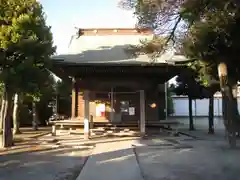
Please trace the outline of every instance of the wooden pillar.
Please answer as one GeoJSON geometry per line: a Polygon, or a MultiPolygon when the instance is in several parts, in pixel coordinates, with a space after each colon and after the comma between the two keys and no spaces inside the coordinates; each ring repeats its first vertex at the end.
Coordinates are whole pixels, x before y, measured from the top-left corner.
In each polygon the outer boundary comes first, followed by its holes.
{"type": "Polygon", "coordinates": [[[110,105],[111,104],[110,120],[112,123],[114,120],[114,97],[113,88],[111,88],[111,94],[110,92],[111,101],[110,105]]]}
{"type": "Polygon", "coordinates": [[[146,119],[145,110],[145,94],[144,90],[140,90],[140,132],[143,137],[145,134],[145,117],[146,119]]]}
{"type": "Polygon", "coordinates": [[[85,140],[89,139],[90,133],[90,117],[89,108],[90,110],[89,103],[89,91],[87,90],[85,90],[83,96],[84,94],[84,139],[87,139],[85,140]]]}
{"type": "Polygon", "coordinates": [[[55,118],[56,121],[59,116],[59,95],[57,92],[56,96],[55,107],[55,113],[56,115],[55,118]]]}
{"type": "Polygon", "coordinates": [[[76,116],[77,118],[77,114],[78,100],[78,90],[75,78],[73,78],[72,81],[72,106],[71,117],[73,120],[76,116]]]}
{"type": "Polygon", "coordinates": [[[165,120],[169,119],[168,118],[168,82],[165,82],[164,86],[165,84],[165,120]]]}

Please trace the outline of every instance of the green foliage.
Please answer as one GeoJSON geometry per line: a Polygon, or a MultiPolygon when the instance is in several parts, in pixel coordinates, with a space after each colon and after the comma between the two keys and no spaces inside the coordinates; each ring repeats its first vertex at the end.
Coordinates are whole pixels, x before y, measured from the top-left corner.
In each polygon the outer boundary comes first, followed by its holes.
{"type": "Polygon", "coordinates": [[[59,98],[58,103],[58,113],[62,115],[68,116],[68,118],[71,114],[71,93],[72,85],[70,79],[69,81],[65,80],[67,81],[58,81],[56,84],[56,92],[59,98]]]}
{"type": "MultiPolygon", "coordinates": [[[[235,0],[220,1],[218,0],[189,0],[183,1],[179,0],[168,0],[164,1],[158,0],[151,1],[133,0],[135,1],[127,0],[122,0],[124,5],[134,9],[140,23],[150,25],[147,27],[154,27],[156,34],[163,35],[167,39],[165,45],[168,46],[169,42],[173,42],[175,47],[180,48],[182,53],[183,53],[190,59],[196,60],[190,65],[198,74],[200,81],[206,86],[211,85],[212,81],[216,81],[218,79],[217,74],[217,65],[222,62],[226,63],[229,69],[229,76],[233,82],[239,79],[240,65],[238,62],[238,53],[240,49],[239,39],[240,40],[240,4],[235,0]]],[[[159,54],[167,48],[163,48],[155,49],[157,55],[159,54]]],[[[137,48],[136,50],[149,53],[148,49],[147,52],[143,45],[141,49],[137,48]]]]}
{"type": "Polygon", "coordinates": [[[40,100],[43,95],[46,99],[46,96],[49,97],[49,98],[54,96],[55,94],[55,84],[56,84],[55,80],[53,76],[48,70],[44,69],[40,70],[42,71],[36,71],[36,73],[34,77],[32,77],[34,81],[33,81],[32,85],[32,89],[31,86],[27,86],[26,88],[27,96],[31,97],[35,102],[41,101],[40,100]]]}
{"type": "Polygon", "coordinates": [[[141,40],[139,45],[130,45],[126,50],[127,53],[134,57],[138,57],[139,55],[146,54],[151,58],[153,59],[153,61],[159,56],[159,52],[161,52],[165,46],[166,41],[167,40],[163,38],[158,36],[154,36],[152,37],[154,38],[150,39],[141,40]]]}
{"type": "MultiPolygon", "coordinates": [[[[21,99],[22,102],[19,105],[19,119],[21,126],[30,125],[31,127],[33,117],[32,114],[32,97],[26,96],[22,96],[21,99]]],[[[54,96],[49,96],[49,94],[44,94],[40,97],[42,98],[37,102],[37,107],[36,105],[39,120],[41,125],[45,125],[45,120],[49,120],[48,119],[52,114],[52,107],[50,107],[48,106],[51,101],[52,101],[53,97],[54,96]]]]}
{"type": "Polygon", "coordinates": [[[69,81],[65,80],[66,81],[59,81],[55,83],[55,85],[56,93],[62,97],[70,98],[69,97],[71,96],[71,92],[72,84],[71,80],[69,78],[69,81]]]}
{"type": "Polygon", "coordinates": [[[185,95],[191,98],[192,99],[199,99],[211,97],[212,93],[209,89],[209,88],[204,87],[198,77],[197,73],[189,68],[187,72],[186,70],[185,73],[180,74],[176,79],[177,84],[176,85],[172,90],[176,95],[185,95]]]}
{"type": "Polygon", "coordinates": [[[45,16],[42,10],[41,4],[35,0],[1,0],[0,21],[1,24],[0,29],[0,49],[3,49],[4,54],[4,58],[0,58],[0,69],[1,67],[0,79],[7,87],[7,88],[13,92],[17,92],[21,91],[28,92],[33,92],[35,88],[34,86],[39,83],[35,78],[37,73],[42,71],[51,64],[49,58],[55,51],[55,47],[53,45],[52,35],[50,31],[50,27],[47,26],[45,20],[45,16]]]}
{"type": "Polygon", "coordinates": [[[229,75],[233,81],[237,81],[239,77],[240,64],[236,62],[238,62],[238,53],[240,49],[239,41],[240,39],[239,31],[240,29],[240,8],[233,3],[229,2],[227,3],[224,1],[212,1],[205,4],[205,8],[197,12],[193,12],[193,7],[186,8],[185,12],[190,12],[191,16],[185,17],[185,21],[192,21],[194,18],[194,22],[189,30],[185,40],[183,44],[185,53],[189,57],[197,59],[204,63],[205,63],[205,73],[217,79],[217,65],[221,62],[225,62],[228,66],[229,70],[229,75]]]}
{"type": "Polygon", "coordinates": [[[141,45],[136,47],[132,49],[133,54],[137,55],[145,53],[151,57],[154,63],[155,59],[164,53],[169,47],[169,45],[172,46],[172,40],[175,44],[176,41],[182,37],[179,29],[183,30],[184,28],[183,24],[180,23],[181,18],[179,16],[178,10],[180,6],[179,6],[182,2],[182,0],[150,0],[152,1],[144,0],[121,0],[121,7],[134,10],[134,14],[138,17],[137,28],[149,28],[155,31],[156,36],[151,40],[147,42],[141,42],[141,45]],[[173,31],[178,33],[178,37],[173,35],[173,31]],[[181,24],[181,28],[177,28],[177,24],[181,24]],[[136,53],[140,51],[142,53],[136,53]]]}
{"type": "Polygon", "coordinates": [[[212,69],[212,67],[207,64],[207,63],[200,60],[197,60],[187,63],[187,66],[192,70],[193,70],[194,77],[194,81],[196,81],[201,85],[205,87],[209,87],[213,85],[211,84],[216,84],[216,80],[210,76],[209,77],[209,73],[212,69]]]}

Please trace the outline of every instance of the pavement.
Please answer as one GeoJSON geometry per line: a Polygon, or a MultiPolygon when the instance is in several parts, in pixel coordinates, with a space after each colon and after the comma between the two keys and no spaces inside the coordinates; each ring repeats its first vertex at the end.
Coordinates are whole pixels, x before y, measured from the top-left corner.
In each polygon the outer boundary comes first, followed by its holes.
{"type": "Polygon", "coordinates": [[[131,140],[117,142],[119,141],[109,143],[97,144],[94,150],[92,155],[88,159],[88,160],[77,179],[78,180],[123,180],[121,179],[128,180],[144,180],[141,174],[141,172],[136,159],[134,151],[132,145],[136,142],[131,140]]]}
{"type": "Polygon", "coordinates": [[[164,138],[160,137],[156,137],[147,139],[140,139],[98,144],[95,148],[92,155],[88,159],[77,180],[122,180],[176,180],[210,180],[214,179],[223,180],[240,180],[238,172],[240,171],[240,150],[231,150],[229,149],[226,141],[219,139],[215,141],[209,140],[197,140],[193,138],[184,136],[179,137],[168,137],[164,138]]]}
{"type": "MultiPolygon", "coordinates": [[[[199,146],[194,148],[194,146],[191,148],[185,148],[173,149],[175,148],[164,149],[156,147],[152,148],[148,147],[137,148],[136,150],[139,161],[140,166],[145,180],[209,180],[215,179],[222,180],[239,180],[240,162],[239,164],[240,156],[240,151],[230,151],[221,146],[214,148],[204,148],[199,146]]],[[[203,142],[201,145],[206,146],[203,142]]]]}
{"type": "MultiPolygon", "coordinates": [[[[193,119],[194,125],[197,130],[206,130],[207,132],[208,128],[208,117],[194,117],[193,119]]],[[[171,120],[171,119],[179,121],[181,123],[179,128],[188,129],[189,125],[189,118],[187,117],[170,117],[167,119],[171,120]]],[[[214,117],[214,128],[218,130],[224,130],[225,128],[224,126],[222,117],[214,117]]]]}
{"type": "Polygon", "coordinates": [[[240,168],[240,152],[238,148],[234,150],[230,149],[224,136],[224,130],[220,125],[215,127],[215,135],[208,135],[207,126],[204,126],[204,122],[198,122],[203,125],[201,127],[198,123],[196,131],[188,131],[186,126],[179,129],[191,136],[168,137],[156,136],[145,139],[128,140],[119,142],[103,143],[96,145],[92,155],[88,160],[77,179],[78,180],[118,180],[122,179],[127,180],[181,180],[210,180],[214,179],[223,180],[240,180],[239,174],[240,168]]]}

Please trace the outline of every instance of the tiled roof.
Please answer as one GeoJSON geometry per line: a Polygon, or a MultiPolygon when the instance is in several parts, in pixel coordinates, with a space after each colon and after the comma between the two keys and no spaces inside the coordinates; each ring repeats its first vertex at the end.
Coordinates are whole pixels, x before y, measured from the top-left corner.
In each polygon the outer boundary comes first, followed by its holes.
{"type": "MultiPolygon", "coordinates": [[[[128,64],[142,64],[151,62],[151,58],[146,55],[141,55],[136,58],[125,52],[129,45],[135,45],[139,44],[141,40],[151,39],[154,35],[147,30],[141,31],[134,29],[87,29],[78,31],[82,34],[73,35],[71,40],[69,44],[68,54],[64,54],[55,56],[52,59],[61,60],[64,62],[75,63],[105,63],[128,64]]],[[[185,57],[180,55],[174,55],[174,50],[170,50],[164,54],[153,63],[171,63],[186,61],[188,60],[185,57]]]]}

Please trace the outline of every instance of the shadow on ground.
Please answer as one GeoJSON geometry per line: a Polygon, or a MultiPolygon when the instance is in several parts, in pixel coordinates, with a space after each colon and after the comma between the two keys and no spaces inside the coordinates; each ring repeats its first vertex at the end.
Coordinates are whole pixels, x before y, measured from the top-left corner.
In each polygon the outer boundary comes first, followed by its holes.
{"type": "Polygon", "coordinates": [[[167,140],[155,137],[146,139],[133,138],[125,139],[120,138],[116,139],[107,139],[96,142],[92,142],[95,146],[94,150],[86,146],[77,148],[69,147],[60,147],[56,148],[39,150],[35,151],[1,155],[0,158],[0,180],[24,180],[28,179],[41,180],[71,180],[75,179],[80,180],[146,180],[209,180],[215,179],[222,180],[239,180],[240,162],[240,150],[230,150],[224,145],[202,140],[190,141],[186,141],[183,143],[176,143],[178,138],[174,138],[176,141],[167,140]],[[88,159],[83,169],[82,168],[90,152],[92,154],[88,159]],[[81,176],[77,177],[82,169],[81,176]]]}
{"type": "Polygon", "coordinates": [[[41,180],[58,180],[65,179],[74,180],[78,175],[81,169],[84,164],[86,159],[89,154],[89,148],[83,148],[79,149],[75,148],[60,148],[52,149],[48,149],[40,150],[33,150],[33,152],[26,152],[10,154],[0,155],[0,180],[9,180],[7,179],[16,180],[24,180],[28,179],[41,180]]]}

